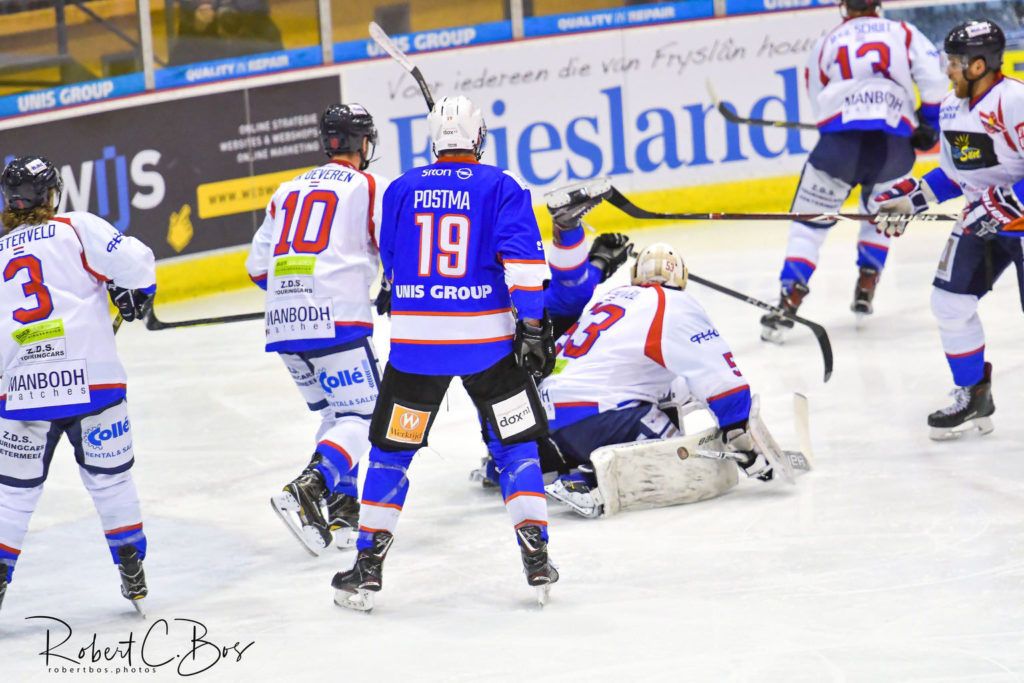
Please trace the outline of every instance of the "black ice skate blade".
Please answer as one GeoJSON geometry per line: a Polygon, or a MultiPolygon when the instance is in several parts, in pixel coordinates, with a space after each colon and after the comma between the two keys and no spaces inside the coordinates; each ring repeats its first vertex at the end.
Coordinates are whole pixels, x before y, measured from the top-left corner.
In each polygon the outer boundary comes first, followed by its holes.
{"type": "Polygon", "coordinates": [[[319,557],[320,553],[313,550],[306,541],[302,533],[301,528],[295,524],[289,514],[290,511],[282,508],[278,505],[272,496],[270,501],[273,510],[285,525],[302,547],[311,555],[315,557],[319,557]]]}

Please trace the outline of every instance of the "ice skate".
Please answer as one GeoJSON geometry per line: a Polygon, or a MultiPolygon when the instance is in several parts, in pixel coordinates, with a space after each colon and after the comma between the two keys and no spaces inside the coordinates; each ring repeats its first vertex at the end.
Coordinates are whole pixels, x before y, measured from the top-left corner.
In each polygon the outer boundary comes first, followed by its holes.
{"type": "MultiPolygon", "coordinates": [[[[786,333],[794,328],[794,322],[777,313],[767,313],[760,320],[762,326],[761,339],[772,343],[783,344],[786,333]]],[[[795,315],[804,298],[809,292],[809,288],[803,284],[798,282],[793,284],[792,288],[787,294],[784,289],[780,297],[779,308],[783,309],[787,314],[795,315]]]]}
{"type": "Polygon", "coordinates": [[[326,500],[326,504],[328,512],[328,526],[334,537],[335,546],[339,549],[346,549],[354,547],[357,533],[360,504],[358,498],[342,493],[329,494],[326,500]]]}
{"type": "Polygon", "coordinates": [[[314,470],[307,470],[270,499],[274,510],[296,538],[311,555],[318,556],[332,541],[332,535],[321,509],[322,500],[327,491],[322,476],[314,470]]]}
{"type": "Polygon", "coordinates": [[[545,492],[547,496],[570,507],[574,512],[585,518],[596,518],[601,516],[604,510],[603,499],[599,490],[596,486],[592,487],[582,476],[577,473],[563,475],[550,484],[545,485],[545,492]]]}
{"type": "Polygon", "coordinates": [[[144,605],[144,599],[148,593],[148,589],[142,563],[137,549],[132,545],[125,545],[118,549],[119,562],[118,567],[121,580],[121,593],[126,599],[130,600],[133,606],[140,615],[145,616],[144,605]]]}
{"type": "Polygon", "coordinates": [[[611,184],[609,178],[597,178],[595,179],[558,188],[545,194],[545,198],[548,209],[556,226],[565,229],[575,228],[583,216],[601,203],[611,190],[611,184]]]}
{"type": "Polygon", "coordinates": [[[519,541],[524,570],[528,584],[537,589],[537,601],[540,606],[544,606],[548,600],[550,585],[558,581],[559,577],[557,569],[548,556],[547,542],[542,539],[541,527],[534,525],[529,525],[515,529],[519,541]]]}
{"type": "Polygon", "coordinates": [[[958,439],[965,434],[977,431],[981,436],[993,431],[994,427],[990,416],[994,413],[995,408],[991,392],[991,364],[986,362],[984,366],[984,376],[980,382],[972,386],[956,387],[951,393],[954,399],[953,404],[929,415],[930,438],[937,441],[942,441],[958,439]]]}
{"type": "Polygon", "coordinates": [[[492,457],[488,454],[481,459],[481,467],[471,470],[469,476],[469,480],[475,482],[479,482],[485,490],[496,489],[500,487],[499,476],[492,457]]]}
{"type": "Polygon", "coordinates": [[[379,592],[382,586],[382,564],[393,541],[393,535],[385,531],[373,533],[373,545],[369,548],[360,550],[351,569],[335,574],[331,585],[336,589],[334,601],[338,606],[365,612],[372,611],[374,604],[374,593],[379,592]]]}
{"type": "Polygon", "coordinates": [[[856,314],[858,325],[862,324],[867,316],[873,314],[873,299],[880,274],[877,269],[868,267],[860,267],[858,278],[855,288],[853,301],[850,309],[856,314]]]}
{"type": "Polygon", "coordinates": [[[6,565],[0,564],[0,610],[2,610],[2,606],[8,583],[6,577],[6,565]]]}

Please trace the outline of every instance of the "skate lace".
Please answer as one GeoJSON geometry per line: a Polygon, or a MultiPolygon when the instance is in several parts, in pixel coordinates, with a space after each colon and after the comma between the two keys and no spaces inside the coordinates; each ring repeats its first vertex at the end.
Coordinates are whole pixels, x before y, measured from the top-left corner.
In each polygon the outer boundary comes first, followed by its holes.
{"type": "Polygon", "coordinates": [[[949,415],[954,414],[963,410],[968,406],[971,394],[970,389],[966,387],[956,387],[948,394],[953,397],[954,401],[952,405],[940,410],[943,415],[949,415]]]}

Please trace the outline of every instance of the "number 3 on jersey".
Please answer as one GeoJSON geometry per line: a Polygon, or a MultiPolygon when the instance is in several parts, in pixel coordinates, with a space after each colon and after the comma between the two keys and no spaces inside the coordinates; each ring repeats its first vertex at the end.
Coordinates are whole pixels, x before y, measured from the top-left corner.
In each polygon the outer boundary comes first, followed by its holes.
{"type": "Polygon", "coordinates": [[[470,232],[470,222],[467,216],[459,214],[445,214],[437,218],[433,213],[416,213],[414,219],[420,230],[418,266],[418,276],[423,277],[431,277],[435,266],[438,274],[447,278],[460,278],[465,276],[467,271],[468,251],[470,232]],[[436,259],[434,255],[435,237],[435,221],[437,227],[436,242],[437,250],[436,259]]]}
{"type": "Polygon", "coordinates": [[[34,308],[19,308],[14,310],[12,315],[13,319],[20,323],[25,324],[39,321],[47,318],[53,311],[52,297],[48,289],[44,284],[41,261],[34,255],[27,254],[15,258],[8,262],[3,272],[4,282],[9,282],[22,270],[27,270],[29,277],[28,281],[21,285],[25,297],[35,297],[37,304],[34,308]]]}

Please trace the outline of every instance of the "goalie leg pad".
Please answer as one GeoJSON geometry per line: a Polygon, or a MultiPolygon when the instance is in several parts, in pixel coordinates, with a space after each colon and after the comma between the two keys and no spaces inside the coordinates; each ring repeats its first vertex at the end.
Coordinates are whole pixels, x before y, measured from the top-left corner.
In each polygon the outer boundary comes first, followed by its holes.
{"type": "Polygon", "coordinates": [[[689,436],[606,446],[595,451],[591,456],[604,506],[604,515],[610,515],[625,510],[654,508],[696,502],[719,496],[738,484],[738,470],[733,462],[690,457],[690,454],[702,449],[721,449],[723,445],[716,429],[710,429],[689,436]]]}

